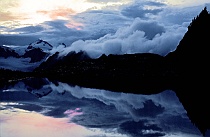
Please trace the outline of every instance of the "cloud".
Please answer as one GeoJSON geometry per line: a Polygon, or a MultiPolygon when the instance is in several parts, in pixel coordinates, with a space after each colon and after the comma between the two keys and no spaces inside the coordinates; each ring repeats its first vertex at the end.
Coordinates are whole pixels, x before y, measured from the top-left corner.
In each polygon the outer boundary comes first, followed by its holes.
{"type": "Polygon", "coordinates": [[[165,24],[177,24],[182,25],[184,23],[190,23],[194,17],[196,17],[201,11],[204,7],[199,5],[200,6],[188,7],[183,8],[177,7],[170,7],[166,8],[159,14],[160,16],[159,20],[165,24]]]}
{"type": "Polygon", "coordinates": [[[58,43],[64,43],[68,45],[69,45],[73,42],[82,38],[88,37],[88,35],[86,31],[81,30],[77,30],[77,27],[82,27],[80,24],[78,24],[79,26],[74,22],[73,22],[66,20],[55,20],[53,21],[48,21],[41,24],[45,29],[45,31],[41,32],[42,38],[50,43],[55,46],[58,46],[58,43]]]}
{"type": "Polygon", "coordinates": [[[14,13],[10,12],[11,9],[17,6],[19,6],[18,0],[8,0],[4,1],[6,0],[1,0],[0,5],[1,9],[0,10],[0,15],[1,19],[0,17],[0,22],[9,21],[9,20],[18,19],[19,17],[12,14],[14,13]]]}
{"type": "Polygon", "coordinates": [[[156,1],[148,1],[146,2],[145,0],[145,4],[149,6],[163,7],[167,6],[165,3],[156,1]]]}
{"type": "Polygon", "coordinates": [[[104,1],[100,0],[87,0],[87,2],[101,3],[115,2],[120,2],[122,0],[102,0],[104,1]]]}
{"type": "MultiPolygon", "coordinates": [[[[26,34],[18,35],[20,34],[0,34],[0,45],[14,45],[23,46],[27,45],[33,41],[37,40],[40,36],[35,34],[34,35],[26,34]]],[[[26,30],[22,29],[24,30],[19,29],[21,30],[19,31],[23,31],[23,30],[25,31],[27,31],[27,28],[26,30]]]]}
{"type": "MultiPolygon", "coordinates": [[[[23,109],[27,111],[31,111],[40,112],[42,111],[43,107],[36,104],[28,103],[30,104],[18,105],[6,105],[9,107],[14,107],[19,109],[23,109]]],[[[31,95],[32,94],[30,94],[26,97],[29,97],[30,99],[31,95]]],[[[21,95],[25,96],[26,96],[26,95],[27,93],[21,95]]],[[[19,100],[22,101],[23,101],[23,99],[19,100]]],[[[29,100],[24,100],[27,101],[29,100]]]]}
{"type": "Polygon", "coordinates": [[[0,64],[1,64],[0,68],[8,69],[13,70],[15,70],[27,72],[34,70],[37,66],[39,66],[41,62],[29,63],[31,59],[29,58],[12,58],[14,57],[5,58],[1,57],[0,60],[0,64]]]}
{"type": "Polygon", "coordinates": [[[154,21],[148,21],[142,20],[139,22],[134,22],[131,27],[131,30],[127,30],[130,31],[138,31],[136,30],[143,31],[145,33],[145,37],[150,40],[152,40],[157,34],[161,34],[160,35],[165,32],[165,30],[164,26],[161,25],[154,21]]]}
{"type": "Polygon", "coordinates": [[[87,11],[76,15],[72,17],[72,18],[78,22],[80,22],[85,25],[84,26],[83,30],[88,31],[90,35],[100,35],[96,37],[99,38],[105,35],[106,34],[112,34],[119,28],[131,22],[132,20],[127,18],[127,17],[122,16],[118,11],[106,10],[90,10],[92,11],[87,11]]]}
{"type": "Polygon", "coordinates": [[[134,112],[135,115],[139,117],[155,117],[160,114],[162,114],[165,110],[163,109],[166,109],[159,104],[158,106],[154,104],[155,103],[151,100],[147,100],[143,103],[144,105],[144,107],[139,109],[136,109],[134,112]]]}
{"type": "Polygon", "coordinates": [[[163,129],[162,129],[155,124],[147,124],[148,121],[144,120],[136,122],[134,121],[129,121],[125,122],[120,125],[119,130],[121,133],[125,133],[131,135],[133,137],[145,136],[152,137],[161,137],[166,135],[167,134],[163,132],[163,129]]]}
{"type": "Polygon", "coordinates": [[[70,22],[67,20],[55,20],[53,21],[47,21],[41,24],[34,26],[29,26],[17,28],[14,28],[0,27],[0,32],[5,33],[6,30],[8,34],[0,34],[0,45],[11,45],[24,46],[29,44],[34,41],[35,41],[40,38],[50,43],[54,46],[58,46],[59,43],[65,43],[70,45],[73,42],[82,38],[88,37],[88,35],[86,31],[80,31],[75,28],[76,27],[80,27],[76,25],[75,22],[70,22]],[[68,26],[71,25],[71,27],[68,26]]]}
{"type": "Polygon", "coordinates": [[[36,26],[28,26],[15,29],[11,30],[11,32],[17,32],[21,34],[26,34],[31,33],[29,34],[33,33],[37,33],[41,31],[44,31],[44,28],[42,26],[38,25],[36,26]]]}
{"type": "Polygon", "coordinates": [[[18,1],[20,0],[8,0],[6,1],[1,1],[0,6],[2,7],[1,10],[2,11],[3,9],[3,11],[9,8],[14,7],[18,5],[18,1]]]}
{"type": "Polygon", "coordinates": [[[152,15],[156,15],[162,11],[163,11],[163,7],[166,6],[164,3],[157,2],[151,1],[146,1],[142,2],[144,1],[138,2],[137,1],[132,4],[123,8],[121,12],[124,16],[126,16],[130,18],[132,17],[133,18],[137,18],[137,17],[141,18],[145,18],[149,17],[146,15],[150,14],[150,16],[152,15]]]}
{"type": "Polygon", "coordinates": [[[154,53],[159,54],[164,56],[165,55],[169,52],[175,49],[181,39],[186,31],[186,28],[179,26],[164,26],[155,21],[149,21],[141,20],[140,18],[136,18],[131,24],[125,27],[122,27],[117,30],[115,34],[108,34],[96,40],[88,40],[82,41],[84,40],[75,41],[71,46],[66,48],[64,53],[61,53],[61,55],[64,55],[71,51],[77,51],[83,50],[87,52],[91,57],[96,58],[100,56],[102,54],[110,54],[143,53],[154,53]],[[156,26],[156,27],[155,31],[152,31],[151,26],[156,26]]]}
{"type": "Polygon", "coordinates": [[[10,20],[16,19],[20,18],[13,15],[10,13],[8,13],[0,12],[0,18],[1,16],[0,21],[2,22],[6,22],[4,21],[8,22],[10,20]]]}
{"type": "Polygon", "coordinates": [[[165,114],[164,119],[160,120],[160,123],[165,123],[160,126],[164,128],[167,127],[169,133],[170,132],[182,132],[190,134],[194,134],[196,135],[199,131],[194,124],[192,127],[192,124],[188,122],[189,120],[189,119],[186,114],[181,114],[183,115],[170,116],[172,115],[166,115],[165,114]],[[190,129],[194,128],[194,130],[192,130],[190,129]]]}
{"type": "Polygon", "coordinates": [[[40,14],[48,15],[51,19],[56,20],[54,19],[65,18],[67,19],[69,15],[77,14],[76,13],[73,9],[64,7],[59,7],[53,10],[48,11],[46,10],[41,10],[36,12],[38,13],[42,13],[40,14]]]}

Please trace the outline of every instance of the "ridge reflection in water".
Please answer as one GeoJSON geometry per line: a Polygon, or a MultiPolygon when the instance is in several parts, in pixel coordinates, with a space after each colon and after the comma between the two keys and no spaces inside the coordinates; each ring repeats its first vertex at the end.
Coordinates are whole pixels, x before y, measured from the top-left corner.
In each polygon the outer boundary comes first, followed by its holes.
{"type": "Polygon", "coordinates": [[[77,137],[98,137],[102,136],[117,137],[176,137],[203,137],[199,131],[190,121],[186,114],[186,112],[173,91],[168,90],[158,94],[150,95],[141,95],[122,93],[96,89],[84,88],[77,86],[72,86],[65,83],[57,82],[51,82],[46,79],[26,79],[18,82],[12,85],[6,86],[2,89],[0,89],[1,102],[0,107],[1,137],[38,137],[36,136],[62,137],[72,136],[77,137]]]}

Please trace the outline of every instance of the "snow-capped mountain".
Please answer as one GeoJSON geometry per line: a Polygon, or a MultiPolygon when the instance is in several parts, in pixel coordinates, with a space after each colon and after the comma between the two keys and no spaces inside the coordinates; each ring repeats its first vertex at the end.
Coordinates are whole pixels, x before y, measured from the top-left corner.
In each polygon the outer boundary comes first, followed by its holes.
{"type": "Polygon", "coordinates": [[[52,50],[53,46],[47,42],[43,40],[39,39],[38,40],[32,43],[31,42],[25,51],[27,51],[25,52],[35,49],[40,48],[41,49],[45,52],[50,52],[48,51],[52,50]]]}
{"type": "MultiPolygon", "coordinates": [[[[28,71],[32,71],[36,68],[40,66],[40,64],[47,62],[47,63],[52,64],[59,62],[57,61],[66,62],[78,60],[82,60],[90,58],[85,51],[76,52],[74,51],[69,52],[68,54],[64,56],[60,55],[66,48],[67,47],[64,43],[60,43],[56,46],[54,47],[50,44],[43,40],[39,39],[35,41],[29,44],[30,45],[20,46],[8,45],[0,46],[0,68],[8,69],[13,70],[28,71]]],[[[46,67],[50,67],[50,64],[49,66],[46,67]]]]}
{"type": "Polygon", "coordinates": [[[25,48],[25,52],[22,57],[27,58],[31,58],[30,63],[38,62],[42,61],[42,60],[47,58],[50,53],[48,53],[52,50],[53,46],[47,42],[40,39],[30,44],[29,45],[27,48],[26,50],[25,48]]]}
{"type": "Polygon", "coordinates": [[[6,45],[0,46],[0,68],[2,68],[14,70],[27,71],[31,71],[38,66],[45,60],[50,56],[53,46],[44,40],[38,39],[37,41],[33,42],[28,45],[22,46],[16,46],[6,45]]]}
{"type": "Polygon", "coordinates": [[[41,39],[39,39],[33,42],[28,45],[22,46],[14,46],[8,45],[10,46],[4,46],[13,50],[21,56],[25,54],[25,53],[34,49],[42,49],[42,51],[47,53],[54,48],[53,47],[53,46],[47,42],[41,39]]]}

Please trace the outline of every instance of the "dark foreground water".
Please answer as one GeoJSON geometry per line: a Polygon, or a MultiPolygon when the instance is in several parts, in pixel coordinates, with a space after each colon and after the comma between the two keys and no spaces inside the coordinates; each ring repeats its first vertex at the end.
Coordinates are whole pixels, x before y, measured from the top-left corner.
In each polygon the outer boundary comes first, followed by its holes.
{"type": "Polygon", "coordinates": [[[175,92],[168,90],[158,94],[150,95],[140,95],[114,92],[103,90],[84,88],[78,86],[74,86],[59,82],[51,82],[46,79],[30,79],[17,82],[0,89],[0,137],[203,137],[199,131],[190,121],[185,110],[179,100],[176,96],[175,92]]]}

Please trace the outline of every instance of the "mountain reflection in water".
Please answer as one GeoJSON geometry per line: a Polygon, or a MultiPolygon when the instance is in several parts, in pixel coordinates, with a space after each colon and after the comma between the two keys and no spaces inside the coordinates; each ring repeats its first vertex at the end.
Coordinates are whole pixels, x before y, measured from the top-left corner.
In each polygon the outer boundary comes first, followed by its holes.
{"type": "Polygon", "coordinates": [[[150,95],[142,95],[114,92],[104,90],[85,88],[70,85],[65,83],[57,82],[51,82],[46,79],[26,79],[6,86],[0,90],[1,101],[0,106],[1,137],[36,137],[40,136],[55,137],[65,137],[69,136],[80,137],[98,137],[102,136],[115,137],[191,137],[202,137],[202,135],[196,127],[192,124],[187,116],[186,112],[176,95],[174,91],[168,90],[164,91],[158,94],[150,95]]]}

